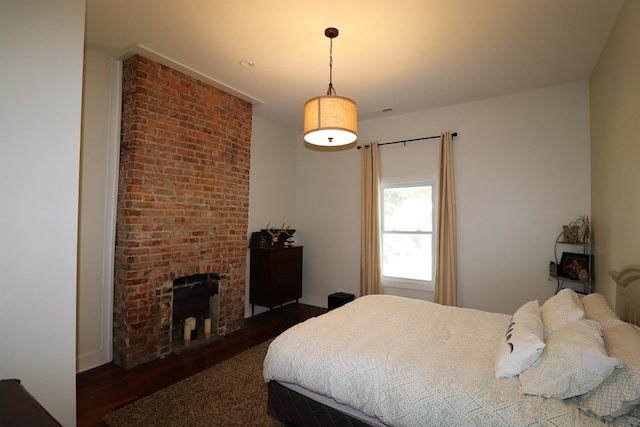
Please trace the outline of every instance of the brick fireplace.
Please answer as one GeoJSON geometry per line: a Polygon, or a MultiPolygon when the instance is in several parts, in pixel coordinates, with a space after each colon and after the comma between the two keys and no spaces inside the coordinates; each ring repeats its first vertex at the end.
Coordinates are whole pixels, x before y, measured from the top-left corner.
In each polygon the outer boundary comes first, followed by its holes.
{"type": "Polygon", "coordinates": [[[251,104],[158,63],[137,55],[123,62],[122,126],[115,251],[114,316],[114,364],[130,368],[167,355],[171,350],[173,282],[177,278],[201,274],[219,275],[217,319],[212,319],[216,329],[211,332],[222,336],[243,326],[245,302],[245,276],[249,191],[250,147],[252,116],[251,104]]]}

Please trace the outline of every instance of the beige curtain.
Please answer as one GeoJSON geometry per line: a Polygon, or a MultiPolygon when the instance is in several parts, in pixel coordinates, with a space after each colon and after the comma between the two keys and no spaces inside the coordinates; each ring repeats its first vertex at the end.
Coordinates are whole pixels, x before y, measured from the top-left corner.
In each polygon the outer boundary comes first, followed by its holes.
{"type": "Polygon", "coordinates": [[[456,216],[452,137],[451,132],[446,132],[441,135],[441,145],[439,175],[438,210],[437,241],[437,250],[436,255],[437,261],[434,302],[451,306],[457,306],[456,251],[456,216]]]}
{"type": "Polygon", "coordinates": [[[361,197],[361,245],[360,290],[361,296],[382,293],[380,258],[379,202],[380,180],[379,153],[379,145],[374,142],[362,148],[361,153],[362,164],[361,179],[362,192],[361,197]]]}

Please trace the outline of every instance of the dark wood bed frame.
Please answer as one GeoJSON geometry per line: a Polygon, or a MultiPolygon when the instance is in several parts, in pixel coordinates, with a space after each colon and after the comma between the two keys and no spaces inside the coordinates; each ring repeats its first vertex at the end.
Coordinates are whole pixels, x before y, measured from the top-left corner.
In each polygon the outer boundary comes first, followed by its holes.
{"type": "MultiPolygon", "coordinates": [[[[272,380],[268,385],[268,414],[283,422],[288,426],[305,427],[370,427],[370,424],[364,422],[340,411],[322,404],[285,387],[272,380]]],[[[622,320],[640,326],[640,265],[629,265],[618,271],[609,272],[618,285],[616,295],[616,312],[622,320]]]]}

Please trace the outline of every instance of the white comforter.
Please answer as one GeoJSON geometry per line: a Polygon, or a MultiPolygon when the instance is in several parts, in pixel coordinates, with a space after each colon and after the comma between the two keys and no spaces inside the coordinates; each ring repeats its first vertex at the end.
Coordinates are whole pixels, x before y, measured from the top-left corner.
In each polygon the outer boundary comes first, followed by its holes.
{"type": "Polygon", "coordinates": [[[510,319],[509,315],[444,306],[424,301],[391,296],[378,295],[362,297],[340,308],[292,327],[273,341],[264,362],[264,379],[293,383],[347,405],[392,426],[601,426],[603,422],[585,415],[571,402],[523,395],[519,392],[517,379],[495,379],[493,367],[495,354],[510,319]]]}

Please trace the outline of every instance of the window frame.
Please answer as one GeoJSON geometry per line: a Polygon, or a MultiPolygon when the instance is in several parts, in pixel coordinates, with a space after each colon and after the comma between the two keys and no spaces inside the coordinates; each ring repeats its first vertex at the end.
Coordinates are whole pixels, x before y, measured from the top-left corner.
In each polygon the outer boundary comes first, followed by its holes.
{"type": "Polygon", "coordinates": [[[381,277],[382,283],[384,287],[388,287],[412,290],[435,292],[436,260],[436,244],[437,222],[437,214],[438,210],[437,205],[437,193],[438,189],[436,176],[420,176],[422,177],[400,178],[383,178],[380,183],[379,207],[380,209],[380,222],[379,226],[380,234],[380,255],[381,277]],[[383,270],[384,242],[384,190],[388,188],[398,188],[417,187],[420,186],[431,186],[432,192],[432,231],[430,232],[432,236],[432,281],[385,276],[383,270]]]}

